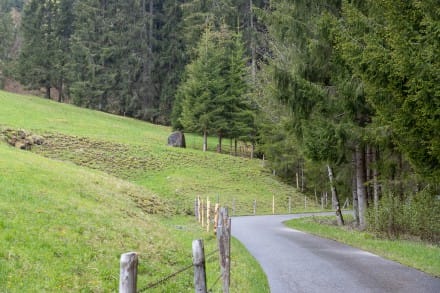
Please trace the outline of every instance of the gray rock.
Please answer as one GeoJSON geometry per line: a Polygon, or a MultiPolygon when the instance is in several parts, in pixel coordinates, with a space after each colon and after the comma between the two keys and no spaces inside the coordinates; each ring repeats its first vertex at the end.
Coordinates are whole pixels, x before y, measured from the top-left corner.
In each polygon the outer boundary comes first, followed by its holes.
{"type": "Polygon", "coordinates": [[[170,146],[177,147],[186,148],[185,137],[183,133],[184,132],[178,131],[174,132],[168,137],[168,145],[170,146]]]}

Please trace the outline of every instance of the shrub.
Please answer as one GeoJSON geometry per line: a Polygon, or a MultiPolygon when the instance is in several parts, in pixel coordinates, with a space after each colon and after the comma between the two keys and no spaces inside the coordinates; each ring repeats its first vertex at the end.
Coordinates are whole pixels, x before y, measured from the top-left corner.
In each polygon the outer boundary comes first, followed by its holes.
{"type": "Polygon", "coordinates": [[[405,235],[416,236],[423,240],[435,243],[440,244],[440,201],[436,195],[428,190],[424,190],[414,194],[401,197],[391,193],[384,195],[380,201],[377,213],[374,208],[370,208],[368,216],[369,228],[373,231],[380,234],[384,234],[391,238],[396,238],[405,235]]]}

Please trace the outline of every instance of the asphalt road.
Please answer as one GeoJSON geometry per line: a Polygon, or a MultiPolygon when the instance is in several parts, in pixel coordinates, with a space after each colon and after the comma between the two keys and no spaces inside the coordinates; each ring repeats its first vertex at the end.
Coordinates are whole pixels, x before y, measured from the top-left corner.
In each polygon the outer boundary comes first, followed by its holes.
{"type": "Polygon", "coordinates": [[[289,219],[305,215],[281,215],[279,216],[232,217],[232,235],[242,242],[261,265],[267,276],[272,293],[305,292],[348,292],[352,293],[369,292],[405,292],[412,293],[427,292],[440,293],[440,278],[435,278],[416,270],[382,258],[370,253],[341,244],[335,241],[325,239],[285,227],[282,222],[289,219]]]}

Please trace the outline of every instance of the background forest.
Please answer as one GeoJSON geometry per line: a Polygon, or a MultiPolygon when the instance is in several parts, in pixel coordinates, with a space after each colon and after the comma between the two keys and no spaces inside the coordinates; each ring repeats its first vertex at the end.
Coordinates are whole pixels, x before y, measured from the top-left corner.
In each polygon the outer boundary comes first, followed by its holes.
{"type": "Polygon", "coordinates": [[[126,0],[61,0],[17,1],[0,0],[0,86],[5,87],[14,79],[26,88],[42,91],[47,98],[166,125],[189,132],[218,137],[217,151],[221,152],[222,139],[230,139],[230,143],[248,142],[256,156],[265,157],[274,173],[318,201],[330,194],[333,207],[338,210],[339,202],[349,199],[355,209],[355,221],[360,229],[368,228],[393,237],[409,234],[436,243],[440,242],[440,8],[437,0],[384,1],[254,0],[126,0]]]}

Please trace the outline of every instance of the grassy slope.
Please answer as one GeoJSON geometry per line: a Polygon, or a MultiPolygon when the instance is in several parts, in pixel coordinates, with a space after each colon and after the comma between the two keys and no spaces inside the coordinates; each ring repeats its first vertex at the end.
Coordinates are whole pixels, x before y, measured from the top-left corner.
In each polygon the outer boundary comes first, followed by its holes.
{"type": "Polygon", "coordinates": [[[252,202],[256,198],[260,213],[271,213],[272,196],[275,195],[279,214],[287,211],[287,197],[292,196],[293,207],[302,210],[303,200],[293,189],[281,183],[262,169],[260,161],[215,154],[211,152],[203,153],[197,150],[170,148],[165,145],[170,132],[170,128],[157,126],[135,120],[79,108],[28,96],[21,96],[0,92],[0,125],[30,130],[38,134],[50,133],[64,135],[67,141],[74,139],[79,140],[85,137],[94,142],[103,142],[109,146],[103,149],[101,145],[94,147],[86,144],[79,154],[76,146],[67,146],[62,149],[44,149],[36,151],[57,159],[71,160],[78,164],[98,169],[143,185],[163,197],[185,201],[188,207],[196,195],[218,198],[225,205],[232,206],[232,201],[235,200],[238,214],[252,213],[252,202]],[[91,153],[93,157],[83,162],[77,161],[87,156],[87,153],[95,149],[97,153],[91,153]],[[105,161],[114,156],[114,162],[105,161]],[[114,151],[122,146],[121,151],[114,151]],[[130,168],[136,164],[137,168],[130,168]]]}
{"type": "MultiPolygon", "coordinates": [[[[169,215],[175,209],[167,203],[170,199],[190,203],[197,192],[215,195],[226,182],[229,186],[220,191],[242,198],[267,197],[266,192],[293,194],[291,190],[260,171],[259,164],[252,161],[202,153],[194,150],[173,149],[163,146],[170,129],[133,120],[78,108],[32,97],[14,95],[0,91],[0,128],[21,128],[50,137],[87,141],[100,156],[93,161],[75,162],[76,157],[88,157],[73,147],[34,149],[39,153],[58,160],[49,159],[31,152],[16,150],[0,142],[0,292],[51,291],[87,291],[102,292],[113,291],[117,287],[119,258],[121,253],[134,250],[140,252],[139,288],[191,262],[191,239],[205,238],[205,250],[209,252],[215,249],[215,237],[200,230],[191,217],[169,215]],[[110,165],[106,158],[119,155],[121,149],[129,155],[110,165]],[[149,167],[137,169],[128,167],[142,157],[149,167]],[[150,209],[141,208],[152,204],[157,207],[158,215],[147,214],[150,209]],[[261,183],[255,183],[253,175],[261,179],[261,183]],[[173,187],[163,187],[171,182],[173,187]],[[202,166],[200,162],[209,162],[202,166]]],[[[267,292],[267,282],[260,268],[238,242],[233,242],[232,292],[267,292]]],[[[191,291],[192,277],[189,272],[181,275],[163,287],[156,288],[156,292],[173,291],[191,291]]],[[[211,287],[218,270],[214,262],[208,265],[208,286],[211,287]]],[[[58,139],[48,138],[53,143],[58,139]]]]}

